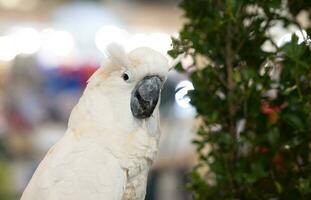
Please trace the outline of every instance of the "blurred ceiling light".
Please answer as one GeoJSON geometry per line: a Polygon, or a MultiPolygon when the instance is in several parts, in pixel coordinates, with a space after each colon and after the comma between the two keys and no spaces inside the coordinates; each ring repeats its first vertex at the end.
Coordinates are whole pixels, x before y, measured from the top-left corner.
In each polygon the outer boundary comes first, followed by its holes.
{"type": "Polygon", "coordinates": [[[23,4],[20,4],[18,8],[21,10],[28,11],[33,9],[38,5],[38,1],[40,0],[26,0],[28,1],[23,0],[22,3],[23,4]]]}
{"type": "Polygon", "coordinates": [[[74,47],[74,41],[73,37],[70,33],[66,31],[62,31],[51,29],[46,29],[41,32],[41,37],[42,45],[41,47],[42,51],[46,53],[46,54],[50,54],[63,57],[67,56],[73,51],[74,47]]]}
{"type": "Polygon", "coordinates": [[[304,40],[308,38],[307,32],[304,30],[300,31],[300,30],[296,31],[294,33],[290,33],[286,34],[278,40],[277,45],[279,47],[281,47],[287,43],[291,41],[292,35],[295,34],[298,38],[298,44],[301,44],[304,40]]]}
{"type": "Polygon", "coordinates": [[[103,53],[105,53],[105,51],[106,47],[109,43],[114,42],[122,44],[125,44],[127,39],[129,35],[125,30],[119,28],[114,26],[108,25],[109,26],[104,26],[99,30],[96,32],[95,39],[95,43],[98,49],[103,53]]]}
{"type": "Polygon", "coordinates": [[[190,108],[191,106],[190,102],[190,98],[191,97],[187,96],[189,90],[194,90],[194,87],[192,83],[188,80],[183,80],[185,81],[182,81],[177,85],[175,90],[177,91],[175,95],[175,99],[178,105],[183,108],[190,108]]]}
{"type": "Polygon", "coordinates": [[[171,39],[170,35],[165,33],[156,33],[148,34],[137,33],[139,34],[135,34],[131,37],[129,39],[126,44],[126,49],[129,51],[142,46],[146,46],[161,52],[165,54],[167,54],[167,51],[170,49],[171,39]]]}
{"type": "Polygon", "coordinates": [[[1,6],[6,9],[14,9],[26,11],[33,9],[38,4],[38,0],[0,0],[0,6],[1,6]]]}
{"type": "Polygon", "coordinates": [[[97,32],[95,38],[95,43],[98,49],[103,53],[105,53],[105,49],[108,44],[112,42],[116,42],[121,44],[124,45],[125,49],[128,51],[134,50],[135,48],[143,46],[149,47],[165,54],[167,54],[167,52],[170,48],[171,42],[171,38],[169,34],[165,33],[156,33],[148,34],[138,33],[130,36],[130,34],[124,30],[114,26],[104,26],[98,31],[97,32]]]}
{"type": "Polygon", "coordinates": [[[4,8],[9,9],[13,9],[17,7],[21,2],[23,0],[0,0],[0,5],[4,8]]]}
{"type": "Polygon", "coordinates": [[[18,29],[12,36],[14,39],[14,44],[16,44],[18,48],[18,53],[29,55],[29,54],[33,54],[39,51],[41,44],[40,36],[38,31],[32,28],[20,28],[22,29],[18,29]]]}
{"type": "Polygon", "coordinates": [[[38,3],[38,0],[0,0],[0,6],[6,9],[10,9],[25,10],[25,11],[33,9],[38,3]]]}
{"type": "Polygon", "coordinates": [[[18,53],[18,50],[14,44],[14,37],[13,37],[10,35],[6,36],[4,36],[0,37],[0,60],[3,61],[10,61],[14,59],[18,53]]]}

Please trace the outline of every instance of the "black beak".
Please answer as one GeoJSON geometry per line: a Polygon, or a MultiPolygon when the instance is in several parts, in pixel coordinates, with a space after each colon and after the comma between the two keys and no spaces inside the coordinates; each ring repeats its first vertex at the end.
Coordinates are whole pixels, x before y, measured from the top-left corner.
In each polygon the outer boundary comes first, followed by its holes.
{"type": "Polygon", "coordinates": [[[145,78],[138,83],[132,92],[131,101],[131,110],[133,115],[137,118],[142,119],[147,118],[151,116],[157,104],[159,97],[161,86],[161,79],[157,76],[146,76],[145,78]]]}

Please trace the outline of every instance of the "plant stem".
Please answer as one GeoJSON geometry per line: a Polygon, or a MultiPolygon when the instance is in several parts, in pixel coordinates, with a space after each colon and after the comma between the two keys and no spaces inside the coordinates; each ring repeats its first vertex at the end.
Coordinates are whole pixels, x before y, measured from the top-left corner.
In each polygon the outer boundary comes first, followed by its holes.
{"type": "MultiPolygon", "coordinates": [[[[227,98],[229,117],[229,131],[232,136],[236,142],[237,137],[235,129],[235,122],[234,117],[235,113],[235,109],[233,100],[234,88],[235,87],[233,79],[233,55],[234,55],[232,51],[232,41],[231,36],[232,26],[230,22],[229,22],[227,26],[226,39],[225,37],[226,42],[225,49],[225,58],[227,77],[227,82],[228,98],[227,98]]],[[[238,150],[236,147],[235,150],[232,161],[233,167],[236,163],[236,161],[238,157],[238,150]]],[[[233,180],[233,189],[235,190],[236,196],[236,197],[240,197],[239,190],[238,184],[237,186],[233,180]]]]}
{"type": "Polygon", "coordinates": [[[228,102],[229,122],[229,131],[235,139],[234,114],[235,110],[234,108],[233,101],[232,97],[233,97],[234,84],[233,79],[233,61],[232,54],[231,39],[230,32],[231,28],[230,24],[228,24],[227,29],[226,43],[225,50],[225,59],[227,75],[227,81],[228,97],[227,102],[228,102]]]}

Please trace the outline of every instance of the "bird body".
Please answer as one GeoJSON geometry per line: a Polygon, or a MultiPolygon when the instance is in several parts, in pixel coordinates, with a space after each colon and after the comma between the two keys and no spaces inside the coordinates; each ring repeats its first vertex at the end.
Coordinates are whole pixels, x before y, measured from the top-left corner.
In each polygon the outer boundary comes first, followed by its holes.
{"type": "Polygon", "coordinates": [[[62,139],[51,148],[35,172],[30,182],[22,195],[21,200],[140,200],[144,199],[148,172],[157,152],[160,134],[159,125],[159,94],[168,72],[168,64],[164,56],[148,48],[139,48],[127,54],[117,45],[109,49],[110,60],[106,61],[103,67],[97,70],[90,79],[82,96],[72,112],[68,124],[68,128],[62,139]]]}

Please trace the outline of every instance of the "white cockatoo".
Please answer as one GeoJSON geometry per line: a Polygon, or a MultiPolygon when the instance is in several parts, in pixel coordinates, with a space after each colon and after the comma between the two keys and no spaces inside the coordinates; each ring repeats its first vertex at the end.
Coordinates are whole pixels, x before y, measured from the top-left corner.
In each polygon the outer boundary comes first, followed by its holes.
{"type": "Polygon", "coordinates": [[[160,133],[159,128],[159,102],[161,89],[166,79],[169,70],[168,61],[163,55],[149,48],[142,47],[126,53],[120,45],[112,44],[106,48],[110,58],[92,75],[82,96],[70,115],[67,131],[61,140],[51,148],[37,169],[22,196],[20,200],[143,200],[145,195],[148,171],[157,152],[160,133]]]}

